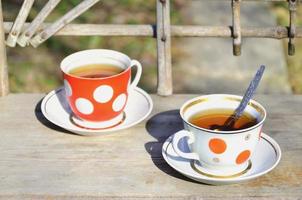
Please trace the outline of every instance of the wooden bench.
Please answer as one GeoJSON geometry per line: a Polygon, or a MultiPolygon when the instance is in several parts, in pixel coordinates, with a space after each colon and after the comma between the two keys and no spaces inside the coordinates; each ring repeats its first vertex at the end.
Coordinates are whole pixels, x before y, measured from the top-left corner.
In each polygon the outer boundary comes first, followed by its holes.
{"type": "Polygon", "coordinates": [[[174,95],[167,97],[151,96],[154,102],[154,110],[149,118],[136,126],[125,130],[98,137],[84,137],[71,134],[47,121],[42,115],[39,102],[45,94],[11,94],[0,99],[1,112],[0,117],[0,198],[37,199],[99,199],[207,199],[300,199],[302,195],[302,127],[301,123],[302,115],[302,95],[287,96],[275,95],[260,95],[255,98],[264,105],[268,112],[268,117],[264,127],[264,132],[271,136],[280,144],[283,156],[279,165],[270,173],[254,180],[239,184],[220,186],[211,186],[197,183],[183,176],[170,167],[163,159],[161,155],[161,146],[166,138],[182,128],[182,123],[178,114],[178,110],[182,103],[195,95],[174,95]]]}

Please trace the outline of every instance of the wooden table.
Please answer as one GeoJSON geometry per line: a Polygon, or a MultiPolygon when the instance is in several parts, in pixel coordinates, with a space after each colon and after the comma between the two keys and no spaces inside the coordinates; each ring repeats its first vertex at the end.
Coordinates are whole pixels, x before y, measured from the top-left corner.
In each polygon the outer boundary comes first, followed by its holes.
{"type": "Polygon", "coordinates": [[[177,110],[184,101],[193,97],[193,95],[176,95],[164,98],[152,95],[154,102],[154,110],[149,119],[130,129],[98,137],[86,137],[70,134],[58,127],[50,124],[42,115],[38,104],[44,94],[12,94],[6,97],[0,98],[0,198],[7,199],[39,199],[68,199],[73,198],[84,199],[88,198],[95,199],[99,198],[108,199],[181,199],[190,197],[194,199],[302,199],[302,96],[260,95],[255,98],[267,108],[268,117],[263,131],[271,136],[280,144],[283,155],[279,166],[267,175],[245,183],[221,186],[211,186],[197,183],[186,178],[167,165],[161,155],[161,147],[164,140],[176,131],[183,127],[177,110]]]}

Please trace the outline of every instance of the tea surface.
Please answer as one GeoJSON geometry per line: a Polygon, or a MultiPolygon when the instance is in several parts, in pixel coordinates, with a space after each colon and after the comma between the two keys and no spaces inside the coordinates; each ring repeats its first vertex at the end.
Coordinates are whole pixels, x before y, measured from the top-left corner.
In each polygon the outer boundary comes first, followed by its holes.
{"type": "MultiPolygon", "coordinates": [[[[213,130],[213,125],[223,126],[227,119],[233,114],[233,110],[223,109],[210,109],[212,110],[202,111],[195,114],[189,118],[189,122],[199,127],[213,130]]],[[[238,119],[231,130],[227,130],[230,131],[244,129],[251,127],[257,124],[258,120],[253,116],[246,112],[244,112],[242,116],[238,119]]],[[[224,130],[224,128],[221,129],[224,130]]]]}
{"type": "Polygon", "coordinates": [[[69,71],[69,74],[80,77],[89,78],[102,78],[112,76],[120,73],[124,71],[125,70],[121,68],[113,65],[103,64],[90,64],[88,65],[84,65],[73,69],[69,71]]]}

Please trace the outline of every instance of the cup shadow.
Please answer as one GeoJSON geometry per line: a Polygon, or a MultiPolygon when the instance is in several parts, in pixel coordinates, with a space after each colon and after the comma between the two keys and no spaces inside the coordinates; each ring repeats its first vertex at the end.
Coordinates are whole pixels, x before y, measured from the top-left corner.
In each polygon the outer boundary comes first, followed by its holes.
{"type": "MultiPolygon", "coordinates": [[[[51,129],[56,131],[65,133],[75,135],[75,134],[56,125],[46,119],[41,110],[41,106],[42,102],[45,97],[44,97],[36,104],[34,112],[35,112],[35,116],[38,121],[45,126],[51,129]]],[[[58,99],[59,98],[60,98],[57,94],[56,93],[58,99]]]]}
{"type": "Polygon", "coordinates": [[[179,113],[179,110],[170,110],[163,112],[159,113],[151,117],[147,122],[145,127],[148,133],[158,141],[152,141],[145,143],[145,149],[150,155],[153,162],[156,167],[165,173],[176,178],[195,183],[200,183],[186,177],[175,170],[166,163],[162,156],[162,146],[166,139],[178,131],[183,130],[183,122],[179,113]]]}

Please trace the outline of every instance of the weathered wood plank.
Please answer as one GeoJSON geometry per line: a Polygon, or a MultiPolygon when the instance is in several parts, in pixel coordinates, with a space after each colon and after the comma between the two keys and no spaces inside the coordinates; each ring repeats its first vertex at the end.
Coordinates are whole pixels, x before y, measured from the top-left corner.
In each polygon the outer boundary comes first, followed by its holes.
{"type": "MultiPolygon", "coordinates": [[[[95,35],[104,36],[146,36],[156,37],[156,27],[153,25],[120,25],[98,24],[69,24],[53,35],[60,36],[97,36],[95,35]]],[[[231,27],[227,26],[209,26],[187,25],[171,25],[171,37],[223,37],[228,38],[232,37],[232,31],[231,27]]],[[[242,37],[259,38],[264,38],[281,39],[288,38],[288,31],[287,27],[278,26],[276,27],[241,27],[242,37]]],[[[4,28],[6,33],[8,33],[12,26],[12,22],[4,22],[4,28]]],[[[296,36],[294,37],[301,38],[302,36],[302,27],[296,27],[296,36]]],[[[39,32],[45,28],[51,25],[50,23],[43,23],[38,31],[39,32]]],[[[25,22],[24,29],[27,29],[30,24],[25,22]]]]}
{"type": "Polygon", "coordinates": [[[83,0],[83,1],[79,3],[79,4],[64,15],[56,21],[49,26],[44,29],[41,33],[39,33],[31,39],[30,38],[30,43],[33,47],[37,47],[38,46],[43,42],[45,41],[61,29],[76,18],[86,11],[94,5],[100,1],[101,0],[83,0]]]}
{"type": "Polygon", "coordinates": [[[39,13],[26,29],[26,30],[23,31],[21,36],[19,37],[17,41],[20,46],[24,47],[30,43],[28,42],[32,36],[33,36],[44,21],[48,16],[61,0],[49,0],[42,9],[39,13]]]}
{"type": "Polygon", "coordinates": [[[173,93],[172,79],[171,46],[171,38],[170,15],[170,0],[157,0],[157,27],[156,31],[157,35],[157,52],[158,78],[157,93],[160,95],[167,96],[173,93]]]}
{"type": "Polygon", "coordinates": [[[161,156],[161,144],[169,135],[182,128],[182,124],[177,113],[182,103],[196,95],[175,95],[168,97],[151,96],[154,101],[154,109],[149,119],[132,128],[109,135],[98,137],[83,137],[64,133],[62,130],[47,122],[36,105],[44,95],[38,94],[11,94],[0,99],[0,181],[0,198],[7,199],[21,198],[26,199],[70,199],[96,198],[111,199],[152,199],[156,198],[167,199],[213,199],[217,198],[230,199],[299,199],[302,195],[302,185],[301,181],[302,173],[302,126],[301,122],[302,114],[302,96],[286,96],[276,95],[272,96],[260,95],[255,98],[264,105],[268,112],[268,118],[264,127],[264,132],[273,137],[281,146],[283,155],[281,162],[277,168],[270,173],[257,179],[242,184],[222,186],[211,186],[195,183],[182,176],[167,165],[161,156]]]}
{"type": "Polygon", "coordinates": [[[7,95],[9,92],[8,72],[7,65],[6,47],[5,42],[5,34],[3,24],[2,2],[2,0],[0,0],[0,97],[3,96],[7,95]]]}
{"type": "Polygon", "coordinates": [[[19,12],[11,29],[7,39],[6,44],[11,47],[15,47],[17,40],[24,24],[29,14],[34,2],[34,0],[24,0],[21,8],[19,12]]]}
{"type": "Polygon", "coordinates": [[[296,9],[297,11],[297,1],[295,0],[290,0],[288,1],[289,15],[289,34],[288,51],[288,55],[291,56],[295,54],[295,34],[296,30],[297,16],[296,9]]]}
{"type": "Polygon", "coordinates": [[[241,55],[241,32],[240,15],[240,4],[241,0],[232,0],[232,15],[233,33],[233,38],[234,36],[233,43],[233,53],[236,57],[237,56],[241,55]]]}
{"type": "MultiPolygon", "coordinates": [[[[94,36],[98,35],[101,36],[155,36],[155,27],[152,25],[122,25],[102,24],[68,24],[60,30],[54,35],[59,36],[89,36],[87,35],[94,36]]],[[[51,25],[51,23],[42,23],[37,32],[40,32],[51,25]]],[[[12,25],[12,22],[5,22],[4,25],[5,32],[7,33],[12,25]]],[[[31,24],[27,23],[24,25],[24,29],[27,29],[30,25],[31,24]]]]}

